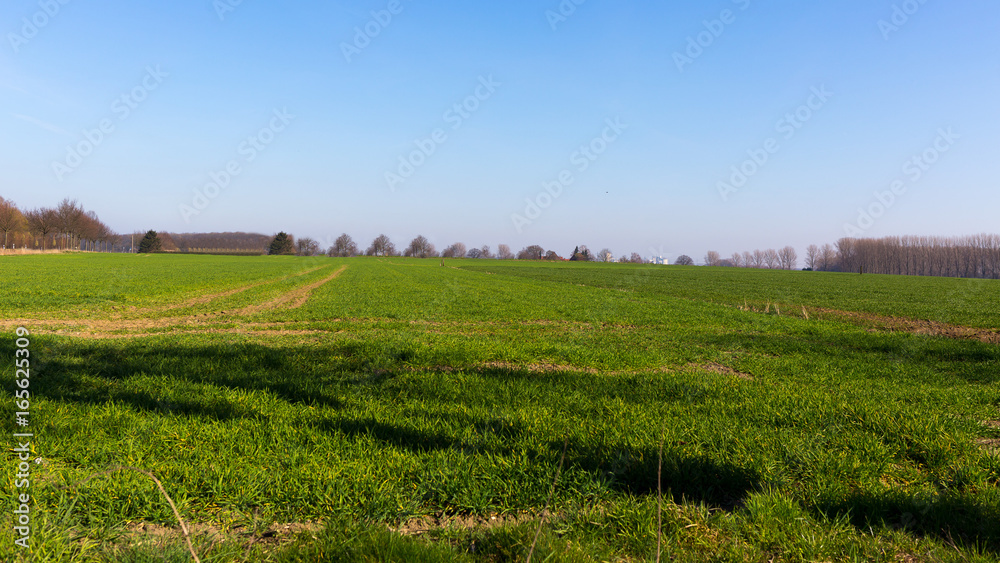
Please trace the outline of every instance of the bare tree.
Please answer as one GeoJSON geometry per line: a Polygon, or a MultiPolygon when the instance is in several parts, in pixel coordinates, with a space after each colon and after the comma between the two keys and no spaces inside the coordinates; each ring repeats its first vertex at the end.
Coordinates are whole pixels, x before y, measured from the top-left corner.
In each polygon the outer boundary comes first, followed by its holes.
{"type": "Polygon", "coordinates": [[[765,258],[765,252],[758,249],[755,249],[752,254],[752,263],[754,268],[763,268],[766,262],[765,258]]]}
{"type": "Polygon", "coordinates": [[[8,244],[8,237],[9,233],[19,231],[25,227],[26,223],[24,216],[12,201],[11,203],[0,196],[0,229],[4,234],[3,248],[6,249],[8,244]]]}
{"type": "Polygon", "coordinates": [[[596,254],[596,260],[600,262],[613,262],[614,260],[613,252],[608,248],[604,248],[596,254]]]}
{"type": "Polygon", "coordinates": [[[836,246],[836,253],[838,265],[841,270],[850,272],[861,271],[858,267],[864,267],[856,260],[855,247],[856,239],[850,238],[842,238],[837,241],[836,246]]]}
{"type": "Polygon", "coordinates": [[[111,250],[109,247],[118,236],[108,225],[103,222],[98,220],[97,229],[97,242],[102,246],[104,251],[107,252],[111,250]]]}
{"type": "Polygon", "coordinates": [[[352,257],[358,255],[359,251],[358,246],[348,234],[342,233],[334,242],[332,246],[328,249],[327,254],[332,257],[352,257]]]}
{"type": "Polygon", "coordinates": [[[837,256],[833,247],[828,242],[820,248],[819,261],[820,269],[824,271],[830,271],[834,269],[836,265],[837,256]]]}
{"type": "Polygon", "coordinates": [[[531,245],[521,250],[517,255],[517,260],[542,260],[544,257],[544,249],[538,245],[531,245]]]}
{"type": "Polygon", "coordinates": [[[730,261],[734,267],[741,267],[745,265],[744,262],[743,255],[738,252],[734,252],[731,257],[730,261]]]}
{"type": "Polygon", "coordinates": [[[706,266],[719,266],[721,259],[720,254],[716,251],[708,251],[705,256],[704,261],[706,266]]]}
{"type": "Polygon", "coordinates": [[[797,265],[797,254],[795,249],[790,246],[786,246],[778,251],[778,256],[780,265],[783,269],[790,270],[795,269],[797,265]]]}
{"type": "Polygon", "coordinates": [[[471,259],[479,259],[483,257],[482,249],[477,248],[473,248],[469,250],[466,256],[471,259]]]}
{"type": "Polygon", "coordinates": [[[481,254],[481,258],[486,259],[492,259],[495,257],[492,253],[489,245],[484,245],[480,250],[481,254]]]}
{"type": "Polygon", "coordinates": [[[396,250],[394,245],[386,235],[381,234],[374,239],[370,247],[366,251],[366,255],[382,257],[387,256],[392,256],[396,254],[396,250]]]}
{"type": "Polygon", "coordinates": [[[685,266],[689,266],[694,265],[694,260],[690,257],[686,255],[680,255],[675,262],[676,265],[685,266]]]}
{"type": "Polygon", "coordinates": [[[100,235],[100,221],[97,216],[96,212],[89,211],[80,218],[79,233],[84,245],[84,250],[94,250],[98,239],[100,235]]]}
{"type": "Polygon", "coordinates": [[[57,230],[57,223],[58,219],[55,210],[50,208],[39,208],[29,211],[24,214],[28,224],[29,231],[34,235],[42,238],[42,249],[45,250],[48,236],[57,230]]]}
{"type": "Polygon", "coordinates": [[[971,236],[955,237],[910,236],[902,237],[885,237],[877,239],[842,239],[837,241],[837,267],[843,271],[903,275],[947,276],[951,277],[1000,279],[1000,235],[980,234],[971,236]]]}
{"type": "Polygon", "coordinates": [[[498,247],[497,258],[501,260],[509,260],[514,258],[514,256],[510,249],[508,245],[504,244],[500,244],[498,247]]]}
{"type": "Polygon", "coordinates": [[[814,244],[810,244],[807,248],[806,259],[806,268],[812,270],[816,270],[819,263],[820,255],[820,251],[818,246],[814,244]]]}
{"type": "Polygon", "coordinates": [[[765,263],[768,269],[772,269],[777,268],[780,264],[780,259],[777,252],[773,249],[767,249],[763,254],[765,263]]]}
{"type": "Polygon", "coordinates": [[[314,256],[319,254],[321,250],[317,241],[309,237],[303,237],[295,240],[296,254],[300,256],[314,256]]]}
{"type": "Polygon", "coordinates": [[[438,255],[433,244],[428,241],[425,236],[419,235],[414,238],[404,252],[404,256],[419,258],[426,258],[437,257],[438,255]]]}
{"type": "Polygon", "coordinates": [[[742,259],[743,267],[748,268],[755,267],[755,263],[756,257],[754,254],[749,251],[745,251],[742,253],[743,261],[742,259]]]}
{"type": "Polygon", "coordinates": [[[81,221],[85,213],[83,209],[76,200],[70,200],[66,197],[59,204],[55,210],[56,216],[56,226],[59,233],[63,248],[75,247],[79,250],[78,240],[80,233],[81,221]]]}
{"type": "Polygon", "coordinates": [[[641,255],[635,252],[632,252],[629,261],[632,263],[636,264],[640,264],[645,263],[645,261],[641,255]]]}
{"type": "Polygon", "coordinates": [[[467,256],[466,246],[462,243],[458,242],[446,248],[442,253],[442,257],[447,258],[463,258],[467,256]]]}

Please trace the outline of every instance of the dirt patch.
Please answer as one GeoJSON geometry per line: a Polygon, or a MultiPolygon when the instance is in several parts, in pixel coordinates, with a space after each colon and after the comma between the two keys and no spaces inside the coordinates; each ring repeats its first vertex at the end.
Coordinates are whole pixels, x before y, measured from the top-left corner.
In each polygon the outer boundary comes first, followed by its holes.
{"type": "Polygon", "coordinates": [[[1000,449],[1000,439],[989,439],[983,438],[977,440],[977,444],[987,449],[996,450],[1000,449]]]}
{"type": "Polygon", "coordinates": [[[846,320],[865,326],[872,326],[878,330],[900,331],[915,334],[938,336],[956,339],[968,339],[995,344],[1000,344],[1000,330],[969,327],[934,321],[880,315],[869,313],[846,311],[832,309],[814,308],[815,312],[819,313],[820,318],[830,318],[846,320]]]}
{"type": "Polygon", "coordinates": [[[1000,420],[988,420],[981,423],[984,426],[989,428],[1000,429],[1000,420]]]}
{"type": "Polygon", "coordinates": [[[543,363],[521,364],[506,362],[495,361],[482,363],[475,366],[478,369],[500,369],[516,371],[525,370],[534,373],[545,373],[568,372],[578,373],[599,374],[598,370],[594,368],[586,368],[569,365],[543,363]]]}
{"type": "Polygon", "coordinates": [[[689,364],[688,367],[691,367],[717,374],[724,375],[734,376],[744,380],[752,381],[755,378],[750,374],[742,372],[715,362],[709,362],[711,363],[699,364],[689,364]]]}
{"type": "Polygon", "coordinates": [[[429,516],[408,520],[395,527],[390,526],[389,530],[403,535],[416,536],[438,529],[466,530],[475,529],[491,529],[522,524],[536,520],[543,516],[551,516],[550,513],[537,514],[529,513],[520,513],[518,514],[464,515],[456,515],[452,516],[442,515],[429,516]]]}
{"type": "MultiPolygon", "coordinates": [[[[124,319],[115,317],[104,319],[0,319],[0,328],[11,329],[21,326],[44,328],[51,334],[96,338],[107,338],[157,335],[162,333],[147,333],[151,329],[164,329],[174,327],[203,327],[207,324],[219,322],[229,316],[250,314],[284,305],[291,309],[298,308],[304,305],[314,290],[339,276],[348,267],[344,265],[327,277],[285,293],[269,302],[233,310],[172,317],[165,317],[153,319],[124,319]]],[[[198,298],[208,302],[224,294],[230,295],[260,285],[277,281],[273,280],[198,298]]],[[[239,333],[242,329],[234,328],[218,328],[216,332],[230,332],[239,333]]],[[[187,305],[171,305],[170,307],[178,307],[187,305]]],[[[309,331],[310,334],[324,331],[309,331]]],[[[212,329],[200,329],[205,332],[212,329]]],[[[190,304],[193,300],[184,302],[190,304]]]]}
{"type": "Polygon", "coordinates": [[[625,370],[600,370],[596,368],[582,367],[565,364],[537,363],[520,364],[512,362],[494,361],[462,366],[437,365],[427,367],[409,366],[403,369],[410,372],[431,371],[449,373],[464,371],[480,371],[490,369],[494,369],[514,371],[526,371],[530,373],[581,373],[585,374],[614,376],[644,373],[672,373],[673,368],[666,366],[625,370]]]}
{"type": "MultiPolygon", "coordinates": [[[[179,527],[168,527],[153,523],[140,522],[127,524],[124,536],[125,544],[131,546],[154,544],[162,545],[177,542],[183,542],[183,533],[179,527]]],[[[219,528],[210,524],[186,523],[191,538],[204,539],[213,544],[226,540],[226,536],[219,528]]]]}
{"type": "Polygon", "coordinates": [[[251,306],[236,310],[234,313],[239,314],[253,314],[267,309],[271,309],[287,305],[287,308],[292,309],[299,308],[304,305],[311,295],[314,290],[338,277],[347,269],[347,265],[343,265],[328,277],[295,289],[284,294],[266,303],[251,306]]]}
{"type": "MultiPolygon", "coordinates": [[[[233,541],[237,541],[247,547],[256,544],[278,544],[290,542],[299,534],[316,532],[322,529],[322,524],[307,522],[305,523],[285,523],[273,524],[264,530],[254,532],[238,526],[226,531],[212,524],[194,523],[185,523],[193,540],[206,540],[212,544],[233,541]]],[[[124,536],[124,544],[133,546],[148,544],[162,544],[183,542],[183,533],[179,527],[169,527],[152,523],[138,522],[128,524],[124,536]]]]}
{"type": "Polygon", "coordinates": [[[278,336],[312,336],[326,334],[335,334],[336,332],[317,330],[287,330],[283,329],[265,330],[256,330],[237,327],[233,328],[216,328],[181,330],[173,330],[169,332],[138,332],[132,333],[91,331],[73,332],[71,336],[99,340],[144,338],[168,335],[172,336],[186,334],[194,335],[207,334],[236,334],[246,336],[271,337],[278,336]]]}
{"type": "Polygon", "coordinates": [[[322,529],[323,525],[316,523],[285,523],[283,524],[274,524],[264,531],[256,534],[251,532],[240,533],[244,541],[248,546],[259,543],[270,544],[277,544],[286,543],[292,541],[297,535],[305,533],[314,533],[322,529]]]}
{"type": "Polygon", "coordinates": [[[137,309],[129,312],[141,313],[158,312],[191,307],[208,303],[215,300],[231,296],[260,286],[278,282],[301,276],[306,275],[322,268],[321,266],[290,275],[278,278],[266,280],[216,293],[201,295],[178,303],[156,307],[137,309]]]}

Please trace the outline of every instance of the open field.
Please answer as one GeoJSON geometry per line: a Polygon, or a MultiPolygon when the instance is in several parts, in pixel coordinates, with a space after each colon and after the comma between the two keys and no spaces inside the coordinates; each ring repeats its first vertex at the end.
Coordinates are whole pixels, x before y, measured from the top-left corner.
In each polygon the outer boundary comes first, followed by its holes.
{"type": "MultiPolygon", "coordinates": [[[[662,561],[1000,561],[1000,282],[980,280],[601,264],[408,259],[96,255],[5,257],[0,263],[0,352],[5,388],[13,389],[16,328],[30,330],[31,391],[33,561],[190,561],[171,508],[148,478],[129,470],[86,478],[116,465],[143,468],[160,479],[194,534],[194,546],[202,561],[526,561],[540,523],[533,561],[654,561],[662,528],[662,561]]],[[[15,507],[16,454],[11,446],[3,463],[3,506],[15,507]]],[[[17,557],[12,512],[6,509],[0,537],[0,561],[17,557]]],[[[0,416],[13,422],[17,409],[9,393],[0,416]]]]}

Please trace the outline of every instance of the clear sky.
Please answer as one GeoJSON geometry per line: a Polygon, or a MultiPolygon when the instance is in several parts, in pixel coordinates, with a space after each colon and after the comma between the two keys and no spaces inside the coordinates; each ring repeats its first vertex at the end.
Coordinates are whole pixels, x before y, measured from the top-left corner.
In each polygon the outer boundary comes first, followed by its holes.
{"type": "Polygon", "coordinates": [[[0,4],[0,195],[30,209],[74,197],[117,230],[290,232],[326,243],[346,231],[364,247],[382,231],[401,246],[420,233],[438,245],[541,245],[567,255],[577,243],[624,253],[702,256],[712,248],[724,254],[761,248],[833,242],[852,224],[864,236],[915,234],[958,235],[1000,231],[1000,5],[993,0],[677,1],[576,0],[447,2],[440,0],[351,1],[177,0],[163,3],[90,0],[9,0],[0,4]]]}

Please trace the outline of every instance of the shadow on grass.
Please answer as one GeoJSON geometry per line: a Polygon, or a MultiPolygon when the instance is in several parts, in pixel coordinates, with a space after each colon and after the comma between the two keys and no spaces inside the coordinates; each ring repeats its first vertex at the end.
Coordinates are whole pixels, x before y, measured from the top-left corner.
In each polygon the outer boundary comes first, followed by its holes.
{"type": "Polygon", "coordinates": [[[153,343],[146,341],[131,341],[127,343],[79,342],[66,343],[57,341],[36,352],[32,369],[35,382],[32,386],[32,394],[49,399],[97,404],[120,401],[142,411],[203,416],[221,420],[260,416],[257,412],[231,403],[210,387],[261,391],[273,394],[288,402],[342,408],[342,403],[331,391],[330,380],[352,367],[351,351],[323,350],[306,348],[276,349],[254,344],[224,345],[197,345],[153,343]],[[142,386],[136,381],[148,377],[162,377],[178,383],[163,391],[142,386]],[[185,388],[185,385],[204,385],[210,388],[185,388]]]}
{"type": "Polygon", "coordinates": [[[883,369],[883,378],[898,377],[895,372],[884,368],[891,365],[940,367],[940,371],[972,383],[986,384],[1000,382],[996,366],[1000,359],[1000,346],[971,340],[911,334],[902,332],[881,332],[875,333],[818,331],[814,333],[794,334],[728,333],[705,337],[705,345],[727,349],[739,348],[746,351],[778,356],[800,354],[817,355],[829,358],[836,363],[852,362],[859,366],[863,362],[883,369]]]}
{"type": "Polygon", "coordinates": [[[659,452],[656,448],[640,449],[593,449],[571,441],[567,450],[566,465],[597,473],[609,480],[609,488],[627,494],[639,496],[658,494],[658,473],[664,496],[677,503],[688,502],[702,503],[710,507],[730,511],[740,508],[751,493],[761,490],[763,478],[754,470],[707,457],[673,450],[667,446],[663,451],[662,470],[659,469],[659,452]]]}
{"type": "Polygon", "coordinates": [[[1000,554],[1000,509],[995,494],[993,501],[986,499],[975,499],[961,493],[947,493],[931,498],[914,497],[903,492],[892,491],[879,494],[868,492],[856,492],[843,499],[818,503],[814,508],[826,516],[847,515],[853,525],[861,531],[866,531],[870,528],[885,528],[900,529],[919,537],[931,537],[962,548],[969,548],[994,554],[1000,554]]]}
{"type": "Polygon", "coordinates": [[[398,425],[381,422],[372,418],[356,419],[330,421],[323,421],[316,426],[326,432],[341,433],[347,436],[356,438],[366,436],[393,446],[413,452],[423,452],[437,450],[462,449],[463,443],[455,438],[439,433],[430,433],[398,425]]]}

